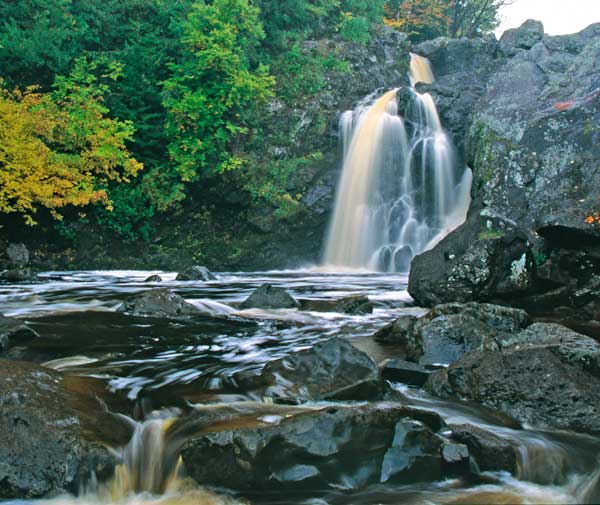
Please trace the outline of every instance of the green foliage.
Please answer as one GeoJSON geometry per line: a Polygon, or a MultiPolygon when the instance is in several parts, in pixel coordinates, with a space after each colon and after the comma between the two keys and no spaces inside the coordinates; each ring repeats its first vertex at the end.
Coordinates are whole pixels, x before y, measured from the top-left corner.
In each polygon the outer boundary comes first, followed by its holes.
{"type": "Polygon", "coordinates": [[[227,171],[238,168],[243,164],[243,158],[233,153],[233,142],[248,131],[246,119],[253,108],[265,102],[272,94],[274,80],[268,73],[268,68],[262,65],[252,68],[250,56],[257,48],[264,35],[258,16],[259,11],[245,0],[215,0],[211,5],[201,2],[194,4],[184,28],[183,41],[187,49],[181,62],[172,65],[173,76],[164,83],[164,104],[168,112],[166,130],[170,140],[169,153],[182,183],[196,181],[202,173],[227,171]]]}

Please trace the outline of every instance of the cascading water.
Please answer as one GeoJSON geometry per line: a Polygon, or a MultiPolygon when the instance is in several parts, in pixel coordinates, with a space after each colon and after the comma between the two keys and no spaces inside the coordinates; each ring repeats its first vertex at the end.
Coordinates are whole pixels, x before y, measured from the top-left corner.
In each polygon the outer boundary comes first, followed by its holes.
{"type": "MultiPolygon", "coordinates": [[[[353,110],[343,114],[340,121],[340,133],[342,138],[344,159],[341,177],[338,185],[335,208],[328,234],[324,262],[329,266],[396,272],[406,272],[414,256],[432,247],[450,231],[464,221],[470,201],[471,172],[465,167],[457,165],[452,142],[443,129],[431,94],[419,94],[411,87],[411,96],[405,120],[398,115],[397,89],[389,91],[379,98],[368,97],[353,110]]],[[[433,83],[433,75],[427,59],[411,54],[410,81],[413,86],[418,82],[433,83]]]]}

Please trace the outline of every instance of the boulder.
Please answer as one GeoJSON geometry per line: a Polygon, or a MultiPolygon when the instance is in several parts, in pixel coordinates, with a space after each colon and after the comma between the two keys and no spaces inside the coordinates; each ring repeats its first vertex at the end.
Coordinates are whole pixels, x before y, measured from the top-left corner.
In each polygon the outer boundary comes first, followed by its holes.
{"type": "Polygon", "coordinates": [[[0,499],[35,498],[67,492],[76,492],[94,474],[100,481],[112,475],[115,465],[115,455],[96,439],[100,431],[112,431],[117,443],[126,442],[129,434],[122,431],[123,425],[115,425],[115,419],[101,409],[98,402],[71,389],[73,380],[59,373],[30,363],[0,360],[0,499]]]}
{"type": "Polygon", "coordinates": [[[470,454],[469,449],[466,445],[462,444],[446,442],[442,445],[441,450],[442,464],[444,469],[444,473],[449,475],[456,474],[461,475],[468,474],[470,470],[470,454]]]}
{"type": "Polygon", "coordinates": [[[449,365],[473,349],[498,349],[496,338],[500,335],[508,335],[520,331],[529,324],[529,317],[524,310],[490,304],[471,303],[464,304],[457,303],[438,305],[421,318],[409,318],[402,316],[390,326],[375,335],[375,339],[382,340],[380,334],[395,335],[396,343],[403,345],[409,360],[418,361],[421,365],[449,365]]]}
{"type": "Polygon", "coordinates": [[[238,383],[260,395],[290,402],[300,402],[314,400],[370,400],[379,396],[381,391],[381,382],[378,367],[368,355],[356,348],[343,338],[336,337],[319,343],[310,348],[293,353],[285,357],[267,363],[258,376],[245,372],[236,374],[235,379],[238,383]]]}
{"type": "Polygon", "coordinates": [[[442,476],[443,466],[441,452],[444,439],[435,433],[438,425],[430,426],[423,422],[431,415],[398,404],[385,402],[356,406],[333,406],[285,416],[270,416],[262,426],[239,427],[193,436],[182,446],[181,455],[188,475],[202,485],[221,486],[243,492],[301,490],[356,490],[375,483],[408,483],[437,480],[442,476]]]}
{"type": "Polygon", "coordinates": [[[29,268],[26,267],[22,268],[10,269],[0,273],[0,281],[13,283],[14,282],[32,282],[37,280],[37,275],[29,268]]]}
{"type": "Polygon", "coordinates": [[[517,452],[517,448],[510,439],[499,436],[477,426],[466,424],[449,426],[452,431],[451,439],[467,446],[481,471],[505,471],[515,474],[517,470],[517,465],[518,459],[517,452]]]}
{"type": "Polygon", "coordinates": [[[269,284],[263,284],[252,292],[248,298],[238,306],[242,309],[256,308],[265,309],[278,309],[295,308],[299,307],[299,303],[283,288],[273,286],[269,284]]]}
{"type": "Polygon", "coordinates": [[[18,319],[4,316],[5,315],[0,314],[0,351],[4,351],[13,345],[23,342],[25,342],[38,337],[39,335],[22,321],[18,319]]]}
{"type": "Polygon", "coordinates": [[[178,273],[176,280],[181,281],[193,281],[191,280],[209,281],[216,280],[216,276],[209,271],[209,269],[203,266],[199,266],[195,265],[187,269],[182,272],[178,273]]]}
{"type": "Polygon", "coordinates": [[[531,19],[524,22],[520,27],[506,30],[503,34],[500,40],[500,49],[505,53],[509,55],[514,55],[518,49],[530,50],[535,44],[541,41],[544,36],[544,26],[540,21],[532,20],[531,19]]]}
{"type": "Polygon", "coordinates": [[[162,276],[155,274],[148,277],[143,281],[149,283],[163,282],[162,276]]]}
{"type": "Polygon", "coordinates": [[[353,295],[337,300],[330,300],[308,299],[299,300],[301,310],[320,312],[332,312],[345,313],[353,315],[359,315],[373,313],[374,305],[366,295],[353,295]]]}
{"type": "Polygon", "coordinates": [[[29,264],[29,260],[30,256],[27,248],[24,244],[20,243],[20,244],[11,243],[7,248],[6,253],[10,263],[14,269],[21,269],[25,267],[29,264]]]}
{"type": "Polygon", "coordinates": [[[423,386],[427,380],[431,372],[422,366],[418,364],[398,359],[390,359],[385,362],[381,369],[381,374],[383,379],[392,382],[396,382],[419,387],[423,386]]]}
{"type": "Polygon", "coordinates": [[[159,288],[146,291],[128,298],[119,308],[118,311],[135,316],[164,318],[171,318],[190,317],[200,315],[203,313],[193,305],[188,303],[179,295],[165,288],[159,288]]]}
{"type": "Polygon", "coordinates": [[[397,345],[406,345],[408,342],[408,335],[418,317],[410,315],[404,315],[399,317],[393,322],[386,325],[375,333],[373,337],[376,341],[382,344],[397,345]]]}
{"type": "Polygon", "coordinates": [[[524,423],[598,434],[600,430],[600,344],[592,339],[574,332],[560,325],[544,323],[536,323],[521,332],[496,339],[500,350],[471,351],[445,370],[433,373],[425,385],[426,390],[443,397],[456,397],[472,400],[500,411],[524,423]]]}

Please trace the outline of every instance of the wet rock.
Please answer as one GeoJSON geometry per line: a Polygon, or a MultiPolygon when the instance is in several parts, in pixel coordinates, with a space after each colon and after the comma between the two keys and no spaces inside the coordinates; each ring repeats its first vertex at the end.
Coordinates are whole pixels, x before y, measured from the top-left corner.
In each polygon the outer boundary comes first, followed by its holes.
{"type": "Polygon", "coordinates": [[[77,492],[79,484],[84,483],[94,473],[100,481],[111,475],[115,465],[115,456],[96,439],[100,425],[111,426],[115,423],[108,414],[103,413],[95,401],[69,389],[69,379],[57,372],[28,363],[0,360],[0,498],[5,499],[42,497],[68,491],[77,492]]]}
{"type": "Polygon", "coordinates": [[[425,385],[426,390],[443,397],[457,397],[473,400],[500,411],[524,423],[600,434],[600,345],[594,340],[556,324],[536,323],[520,333],[497,339],[500,349],[496,351],[472,351],[447,369],[432,374],[425,385]]]}
{"type": "Polygon", "coordinates": [[[470,454],[469,449],[466,445],[454,443],[444,443],[441,448],[442,463],[446,474],[465,474],[469,472],[470,458],[470,454]]]}
{"type": "Polygon", "coordinates": [[[314,345],[312,348],[293,353],[283,358],[267,363],[259,375],[244,373],[236,374],[235,379],[246,388],[265,396],[292,402],[301,402],[311,400],[369,400],[379,397],[381,390],[381,382],[378,367],[369,356],[356,348],[344,339],[336,337],[314,345]]]}
{"type": "Polygon", "coordinates": [[[397,359],[389,359],[383,366],[381,370],[382,378],[386,380],[420,387],[424,385],[428,378],[431,372],[422,366],[418,364],[397,359]]]}
{"type": "Polygon", "coordinates": [[[355,315],[359,315],[372,313],[374,306],[367,296],[363,295],[356,295],[343,298],[336,303],[336,311],[339,312],[355,315]]]}
{"type": "Polygon", "coordinates": [[[404,345],[408,358],[423,365],[448,365],[473,349],[498,349],[496,338],[500,335],[508,335],[521,330],[529,324],[529,317],[525,311],[499,305],[473,303],[461,304],[439,304],[424,316],[418,319],[399,318],[388,331],[397,335],[397,342],[404,345]]]}
{"type": "Polygon", "coordinates": [[[39,336],[35,331],[30,328],[21,320],[0,314],[0,351],[4,351],[13,345],[28,341],[39,336]]]}
{"type": "Polygon", "coordinates": [[[156,274],[148,277],[143,281],[149,283],[163,282],[163,280],[161,276],[156,274]]]}
{"type": "Polygon", "coordinates": [[[361,406],[339,406],[306,412],[291,416],[272,417],[261,427],[241,428],[196,436],[184,444],[181,454],[187,473],[199,483],[205,485],[223,486],[244,492],[253,492],[259,490],[360,489],[375,483],[407,483],[438,480],[442,474],[441,446],[444,440],[429,427],[414,416],[418,411],[393,403],[377,403],[361,406]]]}
{"type": "Polygon", "coordinates": [[[493,216],[486,211],[470,215],[467,222],[442,240],[437,246],[413,259],[409,279],[408,291],[420,306],[430,306],[451,301],[456,302],[506,300],[513,300],[519,295],[524,296],[533,285],[534,265],[533,255],[529,249],[527,235],[511,222],[497,216],[493,216]]]}
{"type": "Polygon", "coordinates": [[[0,273],[0,281],[9,282],[32,282],[37,280],[37,275],[29,268],[18,268],[16,269],[11,269],[0,273]]]}
{"type": "Polygon", "coordinates": [[[176,280],[181,281],[190,281],[194,280],[207,281],[216,280],[215,275],[210,272],[208,268],[201,266],[196,265],[187,269],[182,272],[178,273],[176,280]]]}
{"type": "Polygon", "coordinates": [[[140,294],[132,296],[128,299],[119,307],[118,311],[136,316],[147,317],[164,317],[168,318],[189,317],[201,314],[201,311],[193,305],[188,303],[179,295],[165,288],[159,288],[146,291],[140,294]]]}
{"type": "Polygon", "coordinates": [[[408,343],[408,336],[410,333],[415,322],[419,318],[410,315],[406,316],[400,316],[392,323],[385,326],[374,334],[373,338],[378,342],[382,344],[399,345],[397,344],[404,345],[408,343]]]}
{"type": "Polygon", "coordinates": [[[329,300],[307,299],[299,300],[301,310],[320,312],[332,312],[345,313],[355,315],[359,315],[373,313],[374,305],[367,296],[361,295],[355,295],[336,300],[329,300]]]}
{"type": "Polygon", "coordinates": [[[299,303],[283,288],[273,286],[269,284],[264,284],[252,292],[250,296],[245,301],[240,304],[241,309],[257,308],[264,309],[276,309],[295,308],[299,307],[299,303]]]}
{"type": "Polygon", "coordinates": [[[7,256],[11,265],[16,269],[20,269],[26,267],[29,263],[29,252],[27,248],[23,243],[19,244],[11,243],[8,247],[6,251],[7,256]]]}
{"type": "Polygon", "coordinates": [[[451,425],[452,434],[451,438],[456,441],[466,445],[481,471],[507,471],[515,475],[517,469],[517,453],[516,449],[510,440],[496,435],[486,430],[476,426],[468,424],[451,425]]]}

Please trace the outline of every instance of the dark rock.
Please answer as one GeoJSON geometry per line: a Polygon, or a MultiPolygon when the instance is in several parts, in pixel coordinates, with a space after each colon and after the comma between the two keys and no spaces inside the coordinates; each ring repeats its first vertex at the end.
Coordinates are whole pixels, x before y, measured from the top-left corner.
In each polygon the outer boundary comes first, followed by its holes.
{"type": "Polygon", "coordinates": [[[451,425],[452,435],[452,439],[466,445],[481,471],[505,471],[515,474],[517,470],[517,449],[508,438],[503,438],[479,427],[468,424],[461,425],[451,425]]]}
{"type": "Polygon", "coordinates": [[[11,243],[8,247],[6,251],[10,264],[16,269],[21,269],[27,266],[29,262],[29,252],[27,248],[24,244],[17,244],[11,243]]]}
{"type": "Polygon", "coordinates": [[[115,455],[96,439],[100,426],[111,427],[115,431],[114,420],[106,413],[102,412],[97,401],[70,390],[69,378],[57,372],[28,363],[0,360],[0,498],[5,499],[41,497],[66,492],[77,492],[79,485],[85,483],[94,473],[100,481],[112,475],[115,465],[115,455]]]}
{"type": "Polygon", "coordinates": [[[374,306],[367,296],[363,295],[355,295],[343,298],[336,303],[337,312],[340,312],[355,315],[372,313],[374,306]]]}
{"type": "Polygon", "coordinates": [[[511,300],[520,294],[525,295],[531,287],[534,270],[533,256],[529,249],[526,235],[511,222],[491,215],[486,211],[471,214],[467,222],[442,240],[436,247],[414,258],[411,265],[408,290],[417,303],[423,306],[430,306],[446,302],[492,301],[500,299],[511,300]]]}
{"type": "Polygon", "coordinates": [[[21,320],[0,314],[0,351],[4,351],[13,345],[31,340],[39,336],[35,331],[30,328],[21,320]]]}
{"type": "Polygon", "coordinates": [[[163,280],[161,276],[155,274],[148,277],[143,281],[149,283],[163,282],[163,280]]]}
{"type": "Polygon", "coordinates": [[[454,396],[479,402],[488,407],[497,409],[521,422],[596,434],[600,433],[600,345],[594,340],[556,324],[535,323],[522,332],[498,339],[500,351],[472,351],[445,370],[433,373],[424,387],[434,394],[445,397],[454,396]]]}
{"type": "Polygon", "coordinates": [[[9,282],[32,282],[37,280],[37,275],[33,273],[30,268],[20,268],[18,269],[13,269],[4,271],[0,273],[0,281],[9,282]]]}
{"type": "Polygon", "coordinates": [[[385,326],[374,334],[373,338],[378,342],[382,344],[399,345],[397,344],[404,345],[408,343],[408,337],[417,318],[417,317],[409,315],[407,316],[400,316],[392,323],[385,326]]]}
{"type": "MultiPolygon", "coordinates": [[[[496,338],[500,335],[508,335],[521,330],[529,324],[529,317],[525,311],[499,305],[473,303],[461,304],[456,303],[435,306],[426,316],[408,322],[404,316],[399,318],[403,334],[402,339],[408,358],[424,365],[448,365],[473,349],[498,349],[496,338]]],[[[400,333],[400,327],[395,332],[400,333]]]]}
{"type": "Polygon", "coordinates": [[[216,280],[216,277],[209,270],[209,269],[203,266],[199,266],[195,265],[187,269],[182,272],[178,273],[176,280],[181,281],[189,281],[196,280],[207,281],[216,280]]]}
{"type": "Polygon", "coordinates": [[[441,448],[443,439],[415,417],[416,410],[392,403],[331,407],[272,419],[270,424],[257,427],[241,428],[196,436],[184,444],[181,453],[188,474],[199,483],[205,485],[223,486],[240,491],[253,492],[262,490],[359,489],[374,483],[407,483],[438,480],[442,474],[441,448]]]}
{"type": "Polygon", "coordinates": [[[140,294],[135,295],[126,300],[118,309],[121,312],[136,316],[149,317],[164,317],[169,318],[186,317],[190,317],[201,314],[201,311],[196,307],[188,303],[179,295],[165,288],[147,290],[140,294]]]}
{"type": "Polygon", "coordinates": [[[431,372],[420,365],[413,363],[397,359],[389,359],[384,365],[381,370],[382,378],[386,380],[420,387],[424,385],[428,378],[431,372]]]}
{"type": "Polygon", "coordinates": [[[333,399],[344,400],[369,400],[379,396],[381,389],[381,382],[377,366],[369,356],[356,348],[344,339],[336,337],[317,344],[311,348],[293,353],[283,358],[267,363],[258,376],[245,373],[237,374],[234,378],[247,389],[251,389],[265,396],[296,402],[333,399]]]}
{"type": "Polygon", "coordinates": [[[297,308],[300,304],[284,289],[279,287],[275,287],[269,284],[264,284],[252,292],[250,296],[245,301],[240,304],[240,308],[245,309],[251,308],[272,309],[297,308]]]}

